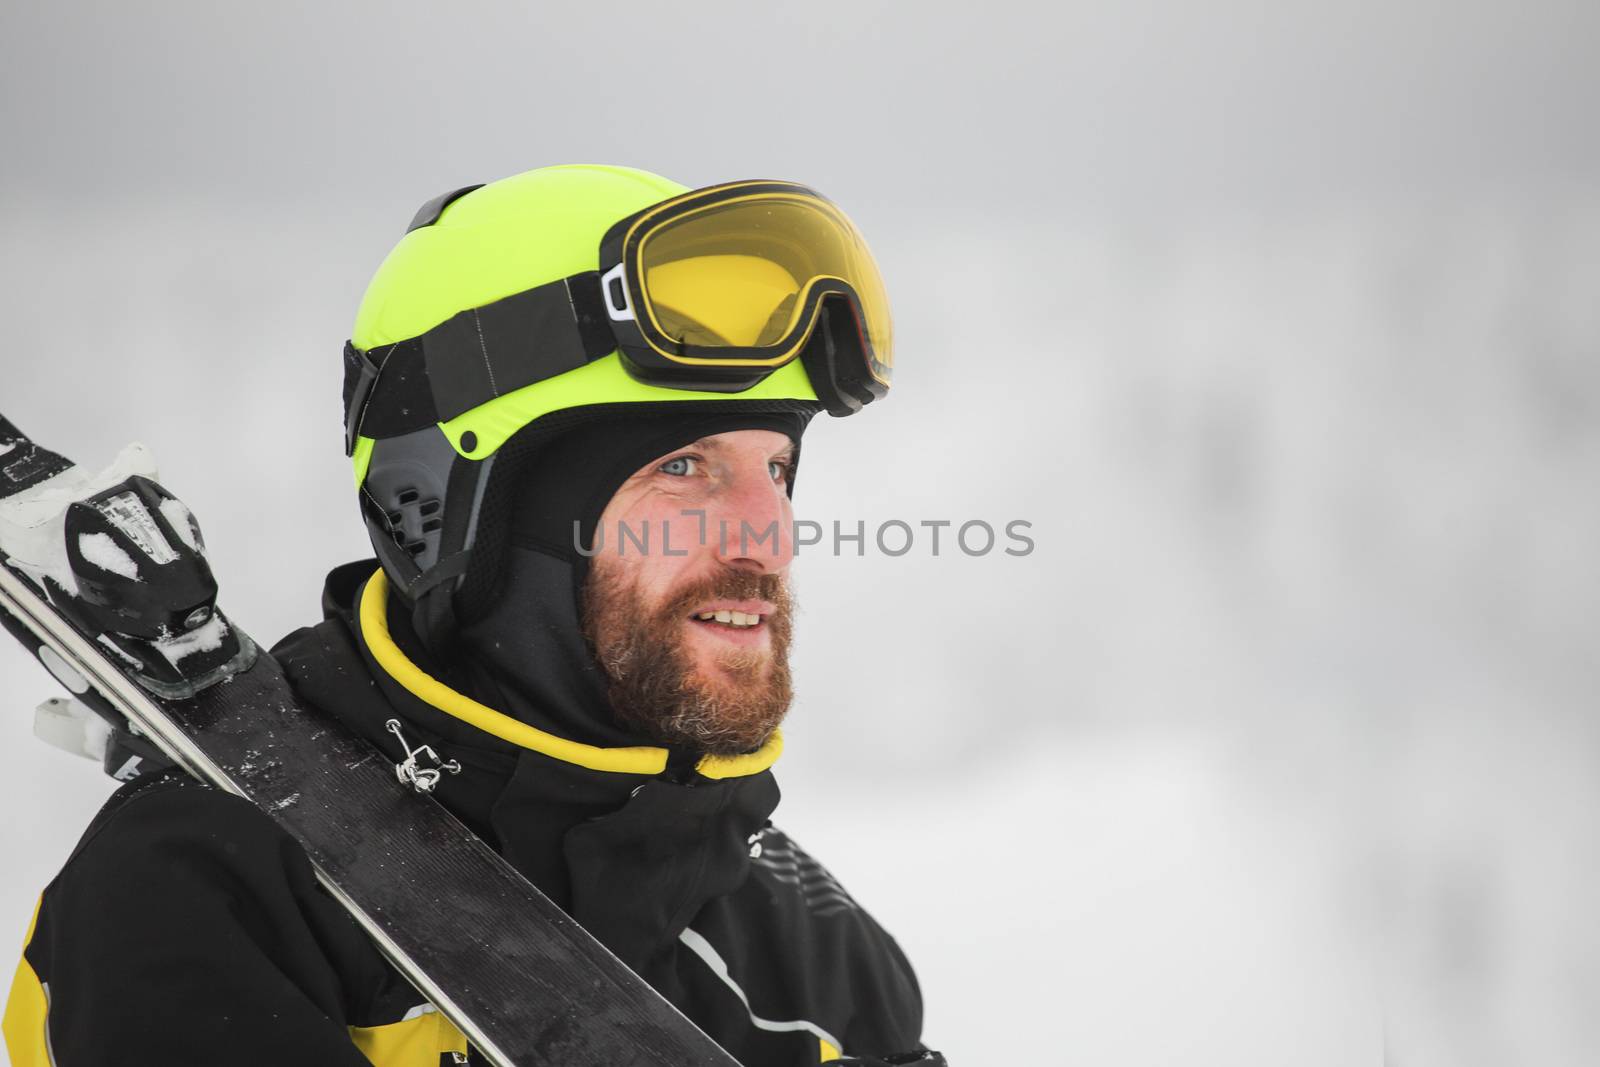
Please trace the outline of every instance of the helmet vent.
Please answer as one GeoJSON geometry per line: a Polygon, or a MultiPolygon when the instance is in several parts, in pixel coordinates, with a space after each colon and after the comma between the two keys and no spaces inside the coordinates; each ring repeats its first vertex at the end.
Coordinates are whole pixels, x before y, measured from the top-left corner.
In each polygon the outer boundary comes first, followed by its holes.
{"type": "Polygon", "coordinates": [[[363,488],[363,507],[375,547],[379,548],[380,559],[393,560],[397,568],[390,572],[390,580],[409,584],[417,569],[426,571],[438,564],[451,524],[446,521],[451,469],[459,457],[445,435],[434,425],[414,433],[376,440],[363,488]]]}
{"type": "Polygon", "coordinates": [[[385,512],[394,542],[414,558],[421,558],[443,528],[442,501],[436,498],[423,499],[420,491],[415,486],[395,490],[391,497],[394,510],[385,512]]]}

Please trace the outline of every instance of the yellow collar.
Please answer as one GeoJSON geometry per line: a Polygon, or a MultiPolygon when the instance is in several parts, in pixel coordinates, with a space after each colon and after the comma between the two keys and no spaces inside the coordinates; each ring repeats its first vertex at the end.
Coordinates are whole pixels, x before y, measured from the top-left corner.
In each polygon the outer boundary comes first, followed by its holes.
{"type": "MultiPolygon", "coordinates": [[[[384,572],[380,568],[366,585],[359,606],[359,625],[362,637],[380,667],[408,691],[435,708],[510,743],[562,761],[598,771],[651,775],[665,771],[668,755],[666,748],[647,746],[607,748],[570,741],[510,717],[448,687],[411,662],[394,642],[388,628],[386,612],[388,585],[384,572]]],[[[736,756],[703,756],[696,765],[697,772],[708,779],[721,779],[751,775],[770,768],[782,753],[782,734],[775,730],[764,746],[752,753],[736,756]]]]}

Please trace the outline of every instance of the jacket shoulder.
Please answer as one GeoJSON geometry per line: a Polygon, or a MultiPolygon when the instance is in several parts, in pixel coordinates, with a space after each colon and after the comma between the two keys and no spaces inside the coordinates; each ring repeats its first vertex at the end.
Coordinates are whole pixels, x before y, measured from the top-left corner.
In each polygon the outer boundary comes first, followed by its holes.
{"type": "Polygon", "coordinates": [[[35,1003],[27,1025],[7,1023],[10,1043],[52,1042],[59,1062],[225,1062],[242,1065],[294,1062],[352,1064],[367,1062],[352,1040],[360,1028],[395,1022],[417,999],[345,912],[318,884],[310,860],[288,832],[247,801],[173,771],[137,780],[117,792],[95,817],[62,870],[44,890],[11,994],[12,1005],[35,1003]]]}
{"type": "Polygon", "coordinates": [[[140,777],[114,793],[91,821],[52,886],[66,878],[98,877],[150,867],[165,867],[173,857],[164,850],[183,842],[235,857],[288,843],[292,840],[267,815],[242,798],[203,783],[176,769],[140,777]]]}

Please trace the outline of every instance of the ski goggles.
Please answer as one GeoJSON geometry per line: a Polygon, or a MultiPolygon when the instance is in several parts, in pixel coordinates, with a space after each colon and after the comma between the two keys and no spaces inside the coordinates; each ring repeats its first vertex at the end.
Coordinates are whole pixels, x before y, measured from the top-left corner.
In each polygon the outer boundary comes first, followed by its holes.
{"type": "MultiPolygon", "coordinates": [[[[892,325],[883,280],[860,232],[837,206],[803,185],[773,181],[746,181],[708,187],[665,200],[613,224],[600,241],[597,270],[571,275],[456,315],[415,338],[363,352],[346,345],[346,454],[361,437],[387,439],[433,424],[445,424],[514,390],[582,370],[571,385],[585,397],[554,400],[556,407],[665,398],[655,388],[683,397],[793,395],[788,367],[798,359],[816,399],[833,415],[846,415],[887,394],[892,378],[892,325]],[[621,369],[615,375],[598,366],[615,352],[621,369]]],[[[411,229],[432,224],[449,202],[468,188],[426,204],[411,229]]],[[[491,451],[451,438],[463,456],[491,451]]]]}
{"type": "Polygon", "coordinates": [[[740,391],[799,356],[825,407],[854,409],[886,394],[892,379],[892,328],[887,296],[879,270],[859,230],[839,208],[807,187],[785,182],[738,182],[697,190],[657,204],[615,224],[601,241],[599,282],[608,322],[629,373],[647,384],[719,391],[740,391]]]}

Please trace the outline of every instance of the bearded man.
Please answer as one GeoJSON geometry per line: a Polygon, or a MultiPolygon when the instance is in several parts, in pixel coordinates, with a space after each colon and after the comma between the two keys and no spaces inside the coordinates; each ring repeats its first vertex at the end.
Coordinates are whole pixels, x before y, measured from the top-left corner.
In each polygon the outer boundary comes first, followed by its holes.
{"type": "MultiPolygon", "coordinates": [[[[922,1001],[911,967],[893,941],[821,865],[772,824],[780,722],[790,705],[792,494],[802,434],[818,410],[847,415],[887,393],[891,367],[888,310],[876,269],[856,228],[825,198],[788,182],[742,182],[693,191],[644,172],[608,167],[554,167],[447,194],[426,204],[368,287],[346,354],[346,440],[376,558],[335,568],[324,586],[322,623],[293,633],[272,649],[299,694],[398,762],[428,747],[440,802],[736,1058],[747,1065],[943,1063],[921,1045],[922,1001]]],[[[32,1030],[8,1016],[6,1035],[14,1064],[67,1067],[109,1064],[436,1064],[477,1062],[465,1039],[407,985],[318,883],[300,847],[250,804],[172,772],[144,774],[112,797],[44,898],[13,989],[44,990],[48,1021],[32,1030]]]]}

